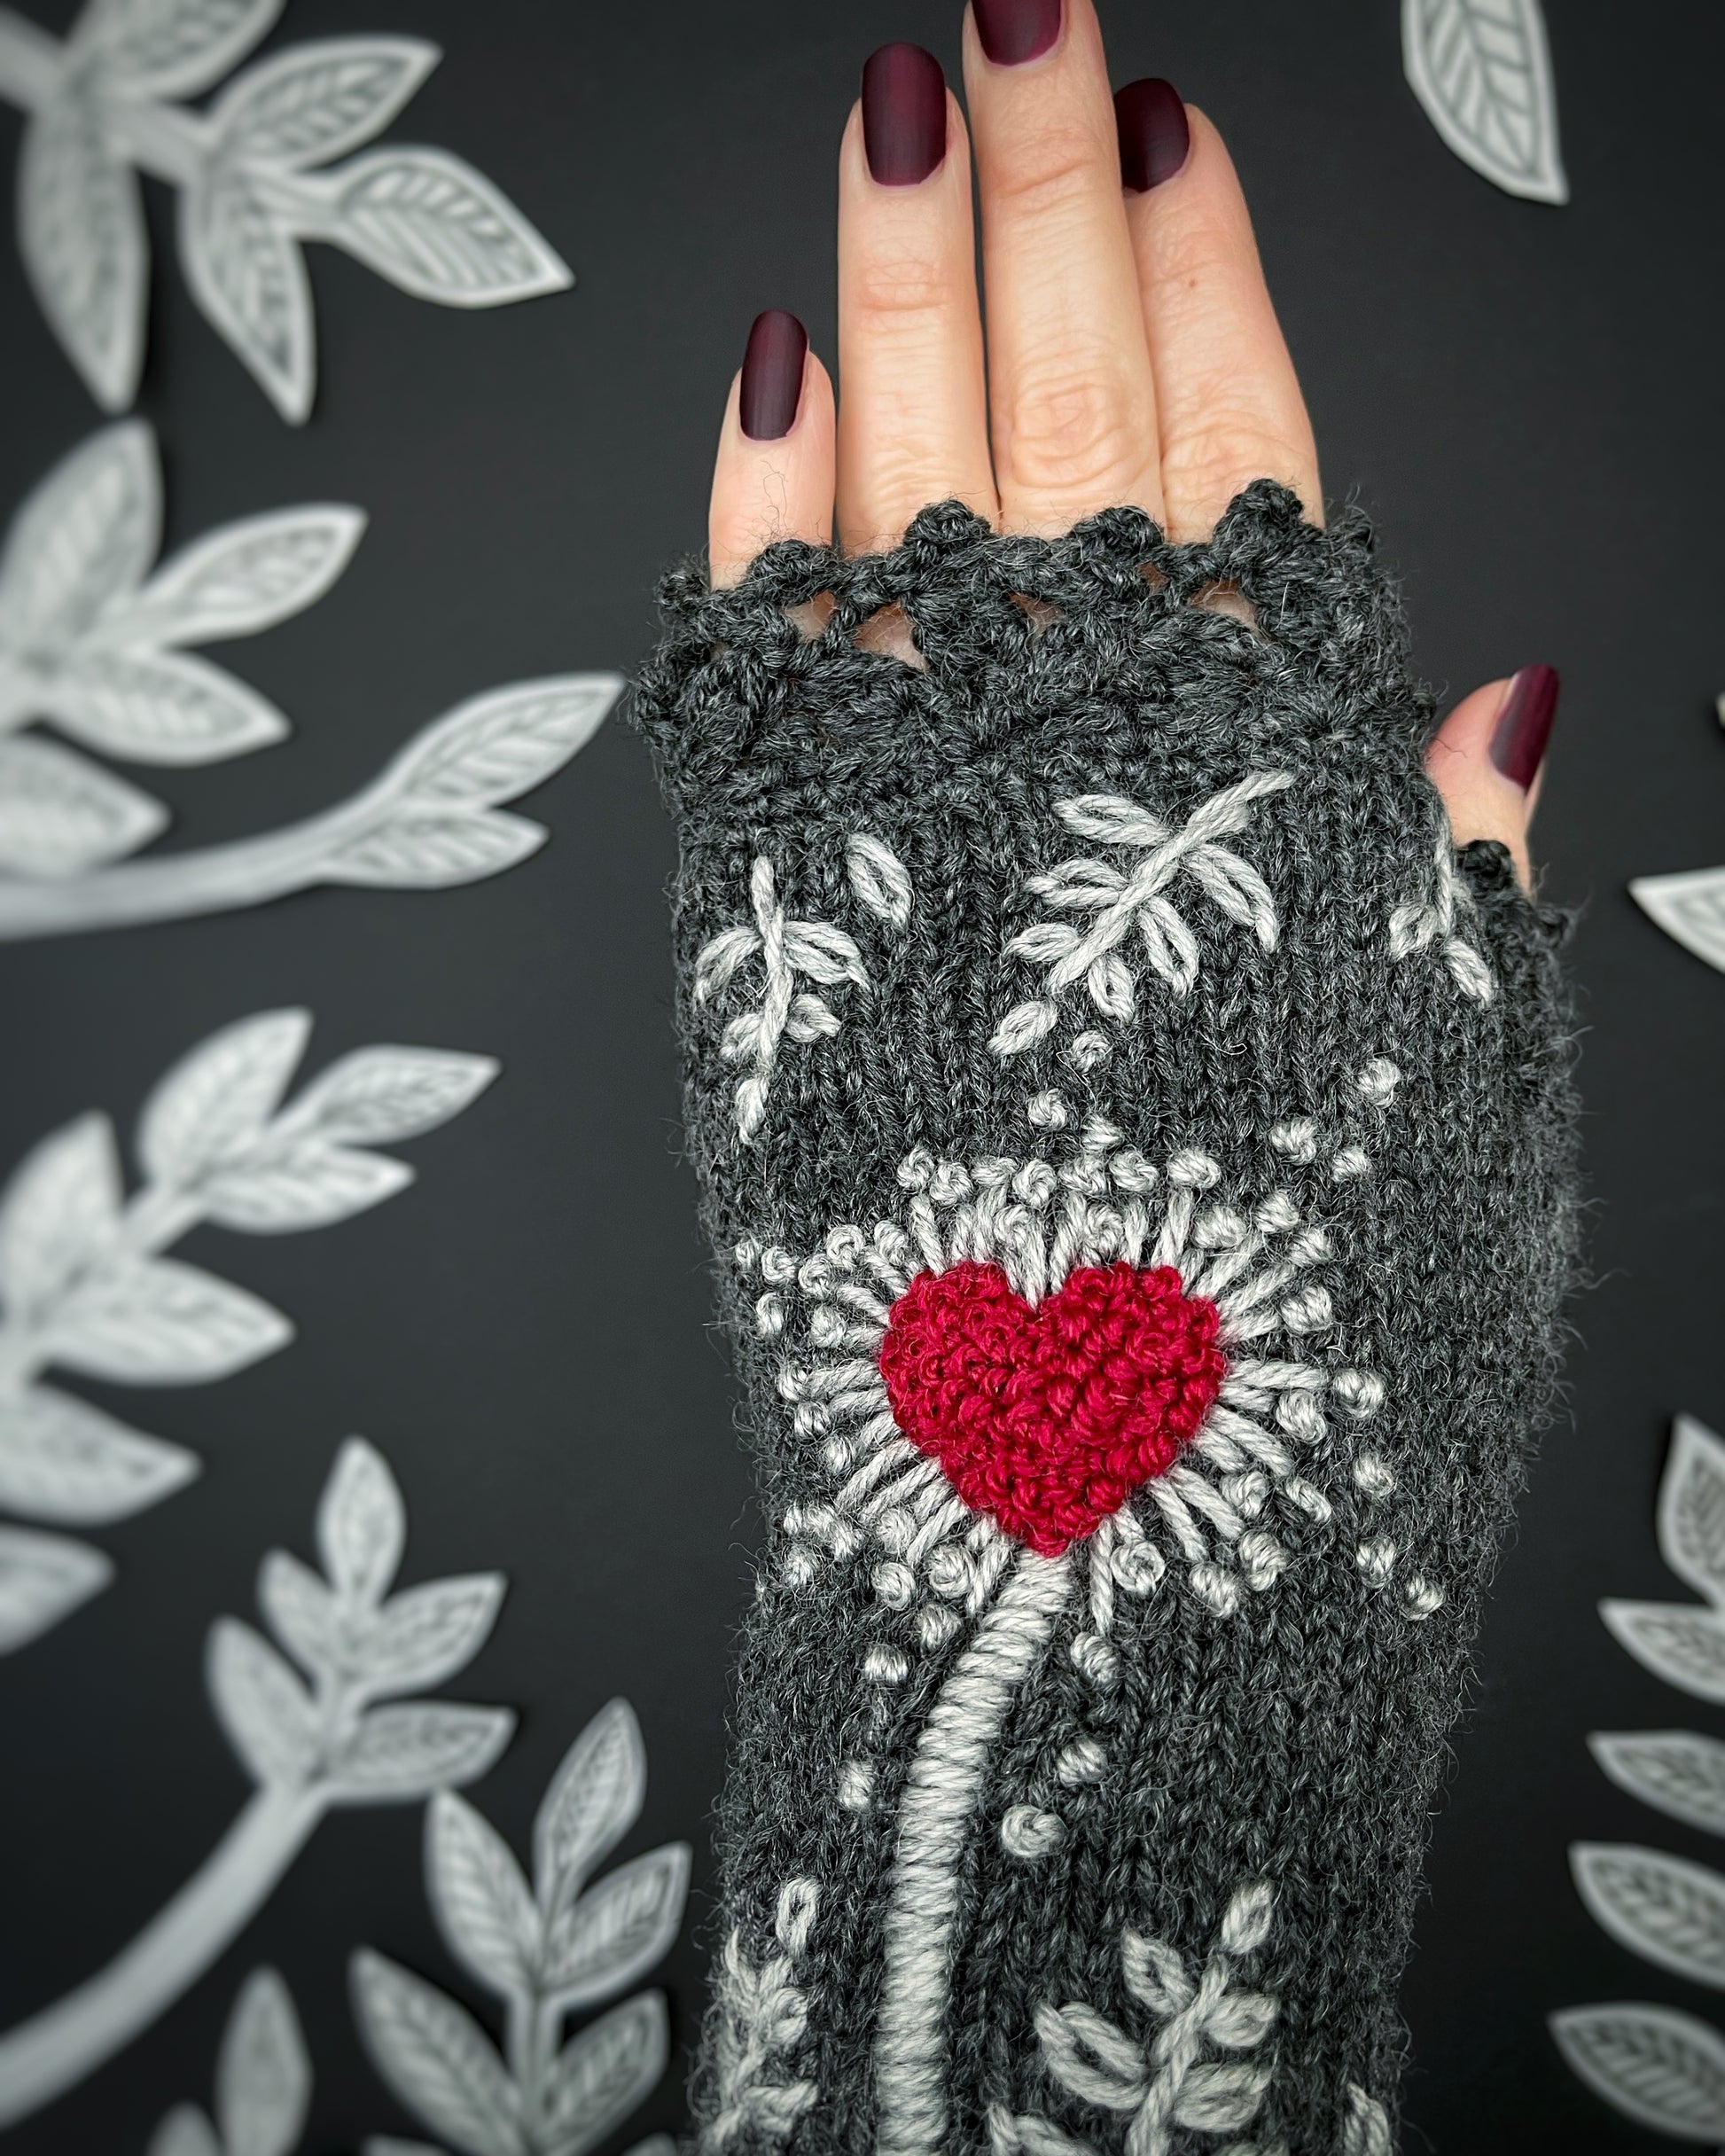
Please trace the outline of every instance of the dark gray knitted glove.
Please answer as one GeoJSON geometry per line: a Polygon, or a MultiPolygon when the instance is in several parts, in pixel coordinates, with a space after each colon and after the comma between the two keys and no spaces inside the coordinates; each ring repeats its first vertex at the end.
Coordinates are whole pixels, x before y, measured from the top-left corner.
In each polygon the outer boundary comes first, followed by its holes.
{"type": "Polygon", "coordinates": [[[1261,483],[1235,503],[1212,543],[1177,549],[1137,512],[1107,512],[1059,542],[999,538],[956,504],[925,511],[895,553],[857,560],[787,543],[724,593],[687,571],[666,586],[667,635],[637,702],[683,840],[675,908],[689,1131],[755,1431],[769,1538],[745,1635],[722,1832],[723,1949],[696,2090],[703,2149],[885,2156],[1124,2149],[1128,2156],[1388,2156],[1403,2042],[1395,2004],[1444,1735],[1461,1705],[1470,1637],[1534,1426],[1548,1405],[1573,1234],[1572,1114],[1554,922],[1520,894],[1502,848],[1455,851],[1421,763],[1432,710],[1407,669],[1399,611],[1357,517],[1315,532],[1284,491],[1261,483]],[[913,623],[922,666],[857,647],[858,626],[894,605],[913,623]],[[1256,629],[1213,605],[1219,592],[1253,602],[1256,629]]]}

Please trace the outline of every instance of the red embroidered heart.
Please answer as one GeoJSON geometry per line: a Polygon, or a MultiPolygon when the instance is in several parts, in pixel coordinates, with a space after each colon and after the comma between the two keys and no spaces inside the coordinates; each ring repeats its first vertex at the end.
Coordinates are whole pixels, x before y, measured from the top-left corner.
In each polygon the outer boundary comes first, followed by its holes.
{"type": "Polygon", "coordinates": [[[1227,1373],[1214,1303],[1187,1294],[1174,1268],[1083,1267],[1033,1308],[994,1264],[964,1262],[941,1273],[922,1272],[893,1305],[878,1361],[899,1430],[938,1462],[964,1501],[1039,1552],[1052,1557],[1090,1533],[1140,1485],[1167,1470],[1201,1426],[1227,1373]]]}

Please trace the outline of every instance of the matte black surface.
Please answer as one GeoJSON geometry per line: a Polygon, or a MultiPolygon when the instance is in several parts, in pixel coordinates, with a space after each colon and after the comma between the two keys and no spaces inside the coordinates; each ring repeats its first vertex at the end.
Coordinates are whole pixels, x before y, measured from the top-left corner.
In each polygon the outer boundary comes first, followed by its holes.
{"type": "MultiPolygon", "coordinates": [[[[1720,679],[1719,120],[1725,20],[1706,0],[1675,0],[1654,18],[1593,0],[1549,9],[1573,205],[1551,211],[1497,193],[1445,150],[1401,82],[1394,0],[1169,10],[1106,7],[1114,79],[1166,74],[1221,123],[1243,171],[1334,492],[1360,494],[1409,580],[1424,668],[1453,692],[1539,660],[1565,677],[1539,838],[1556,894],[1587,906],[1579,937],[1598,1286],[1579,1311],[1573,1422],[1548,1440],[1486,1633],[1478,1709],[1460,1736],[1408,1999],[1417,2049],[1409,2145],[1464,2153],[1656,2150],[1573,2082],[1543,2032],[1553,2006],[1635,1996],[1708,2015],[1713,2002],[1612,1946],[1573,1897],[1564,1853],[1572,1837],[1648,1840],[1708,1862],[1719,1850],[1608,1786],[1583,1749],[1588,1729],[1722,1725],[1638,1669],[1598,1625],[1599,1596],[1681,1596],[1652,1544],[1652,1500],[1672,1410],[1725,1424],[1719,1322],[1724,980],[1660,936],[1623,895],[1628,876],[1725,858],[1725,751],[1710,708],[1720,679]]],[[[199,1231],[183,1250],[284,1307],[299,1339],[244,1377],[113,1401],[207,1457],[200,1482],[98,1539],[121,1563],[117,1583],[47,1639],[0,1664],[0,2027],[34,2011],[103,1964],[201,1860],[246,1793],[203,1697],[201,1640],[218,1613],[251,1615],[257,1561],[277,1543],[308,1553],[312,1508],[340,1437],[362,1430],[397,1468],[411,1515],[408,1578],[501,1565],[513,1582],[494,1643],[450,1690],[525,1708],[524,1729],[474,1798],[519,1846],[546,1778],[582,1722],[618,1691],[639,1709],[652,1764],[647,1814],[624,1853],[683,1833],[698,1843],[722,1767],[725,1669],[753,1524],[676,1131],[661,889],[672,856],[639,744],[611,726],[532,802],[553,843],[503,879],[453,894],[317,893],[255,914],[0,951],[0,1167],[86,1105],[129,1126],[147,1087],[185,1047],[244,1012],[303,1000],[319,1017],[308,1068],[371,1039],[444,1044],[501,1056],[502,1082],[463,1118],[413,1147],[415,1189],[354,1223],[279,1240],[199,1231]]],[[[192,309],[173,256],[169,199],[149,188],[158,266],[144,397],[168,463],[170,545],[256,509],[323,497],[362,504],[372,524],[352,568],[316,609],[227,656],[296,720],[292,741],[238,764],[163,777],[182,845],[258,831],[345,795],[425,720],[474,691],[556,669],[630,665],[649,637],[657,568],[701,535],[714,428],[751,318],[782,304],[832,359],[832,156],[862,58],[887,38],[915,38],[958,73],[958,14],[943,4],[573,9],[557,0],[292,0],[273,43],[361,30],[430,35],[447,58],[391,134],[453,148],[506,189],[577,270],[573,294],[480,316],[411,301],[344,257],[313,252],[324,383],[310,426],[286,429],[192,309]]],[[[426,1914],[415,1811],[337,1814],[231,1953],[143,2042],[8,2141],[23,2156],[139,2147],[171,2101],[207,2096],[217,2036],[242,1974],[273,1960],[302,2011],[319,2082],[308,2152],[352,2151],[365,2132],[411,2132],[357,2048],[342,1972],[352,1945],[370,1942],[468,1997],[426,1914]]],[[[0,244],[0,506],[10,504],[99,418],[37,316],[10,244],[0,244]]],[[[694,1926],[667,1965],[682,2041],[699,2008],[694,1926]]],[[[680,2115],[675,2075],[615,2145],[680,2115]]]]}

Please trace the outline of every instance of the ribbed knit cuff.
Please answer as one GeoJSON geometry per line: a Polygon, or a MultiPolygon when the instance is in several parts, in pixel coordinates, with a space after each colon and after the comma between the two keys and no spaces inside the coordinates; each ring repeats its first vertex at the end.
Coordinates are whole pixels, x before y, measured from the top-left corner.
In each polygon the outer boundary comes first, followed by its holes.
{"type": "Polygon", "coordinates": [[[1394,2003],[1443,1734],[1459,1707],[1468,1642],[1533,1426],[1546,1408],[1573,1242],[1573,1115],[1554,920],[1524,899],[1501,848],[1454,849],[1421,763],[1432,707],[1408,673],[1400,612],[1358,517],[1318,533],[1267,482],[1236,501],[1212,543],[1178,549],[1137,512],[1109,512],[1059,542],[999,539],[955,504],[927,511],[885,558],[778,545],[730,592],[680,572],[664,588],[667,634],[636,700],[683,840],[675,906],[690,1138],[751,1411],[771,1535],[745,1636],[722,1836],[724,1946],[696,2092],[705,2148],[900,2156],[1074,2150],[1388,2152],[1401,2045],[1394,2003]],[[921,665],[858,645],[857,629],[889,606],[909,617],[921,665]]]}

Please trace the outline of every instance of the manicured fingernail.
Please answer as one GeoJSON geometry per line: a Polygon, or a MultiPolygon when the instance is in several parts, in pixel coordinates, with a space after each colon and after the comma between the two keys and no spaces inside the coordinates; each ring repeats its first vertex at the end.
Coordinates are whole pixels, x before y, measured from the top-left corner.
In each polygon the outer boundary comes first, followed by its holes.
{"type": "Polygon", "coordinates": [[[1524,792],[1530,787],[1542,762],[1555,716],[1560,685],[1558,674],[1550,665],[1536,664],[1522,668],[1512,678],[1491,738],[1489,753],[1495,768],[1524,792]]]}
{"type": "Polygon", "coordinates": [[[1014,66],[1034,59],[1050,48],[1058,36],[1062,20],[1062,0],[972,0],[973,20],[985,56],[995,66],[1014,66]]]}
{"type": "Polygon", "coordinates": [[[1190,151],[1190,129],[1184,103],[1171,83],[1160,78],[1144,78],[1126,85],[1114,97],[1122,184],[1128,192],[1145,192],[1174,176],[1185,165],[1190,151]]]}
{"type": "Polygon", "coordinates": [[[914,44],[901,43],[882,46],[869,58],[862,71],[862,104],[865,150],[870,175],[878,184],[894,186],[913,185],[925,180],[940,166],[946,153],[947,123],[946,83],[941,65],[931,53],[914,44]]]}
{"type": "Polygon", "coordinates": [[[739,395],[739,418],[743,434],[753,440],[777,440],[787,434],[795,421],[800,404],[808,344],[807,332],[796,316],[782,309],[770,309],[759,314],[751,327],[742,371],[739,395]]]}

